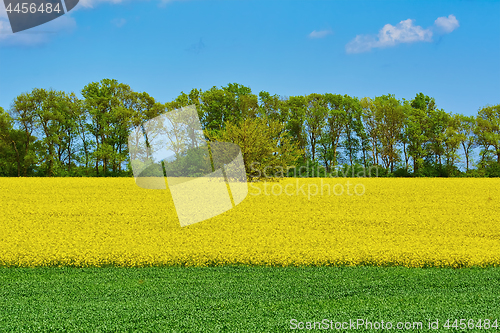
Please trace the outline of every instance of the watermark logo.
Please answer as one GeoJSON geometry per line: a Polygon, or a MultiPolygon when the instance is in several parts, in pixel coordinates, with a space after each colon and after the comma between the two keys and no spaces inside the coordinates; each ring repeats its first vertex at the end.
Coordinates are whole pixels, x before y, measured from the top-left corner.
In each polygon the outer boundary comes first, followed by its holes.
{"type": "Polygon", "coordinates": [[[186,107],[168,112],[150,120],[132,130],[128,140],[128,145],[134,177],[137,185],[143,188],[152,189],[169,189],[171,193],[179,220],[181,226],[187,226],[211,218],[231,209],[244,200],[248,193],[246,173],[241,150],[239,146],[231,143],[223,142],[206,142],[195,105],[186,107]]]}
{"type": "Polygon", "coordinates": [[[331,184],[330,182],[324,181],[325,178],[321,178],[318,183],[308,183],[300,182],[299,178],[295,178],[295,183],[289,182],[284,184],[280,183],[264,181],[260,187],[252,183],[249,184],[253,191],[249,195],[256,196],[264,195],[267,196],[280,196],[284,195],[289,196],[306,196],[310,202],[311,197],[320,196],[340,196],[344,195],[351,196],[355,195],[360,196],[364,195],[366,191],[364,184],[358,183],[353,184],[348,180],[344,183],[339,183],[331,184]]]}
{"type": "Polygon", "coordinates": [[[48,22],[61,16],[73,9],[78,4],[79,0],[9,0],[3,0],[11,27],[13,32],[14,33],[29,29],[48,22]]]}

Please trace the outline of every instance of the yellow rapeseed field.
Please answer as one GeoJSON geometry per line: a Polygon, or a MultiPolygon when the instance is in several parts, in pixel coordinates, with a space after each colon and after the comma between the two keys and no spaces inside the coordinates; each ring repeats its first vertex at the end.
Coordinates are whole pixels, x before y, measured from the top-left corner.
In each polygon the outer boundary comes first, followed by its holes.
{"type": "Polygon", "coordinates": [[[197,266],[235,264],[280,265],[399,265],[411,267],[433,266],[450,267],[500,265],[500,179],[398,179],[370,178],[284,179],[276,183],[250,183],[248,197],[234,208],[216,217],[185,227],[180,227],[169,190],[145,190],[136,186],[133,178],[0,178],[0,266],[104,266],[193,265],[197,266]]]}

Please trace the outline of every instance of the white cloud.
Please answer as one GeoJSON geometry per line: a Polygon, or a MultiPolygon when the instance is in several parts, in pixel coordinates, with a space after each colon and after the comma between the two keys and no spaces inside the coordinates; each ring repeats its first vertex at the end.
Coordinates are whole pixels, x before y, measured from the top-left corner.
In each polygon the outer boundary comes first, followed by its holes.
{"type": "Polygon", "coordinates": [[[459,27],[459,23],[455,16],[451,14],[447,17],[440,17],[435,20],[434,24],[445,33],[449,33],[459,27]]]}
{"type": "Polygon", "coordinates": [[[422,27],[413,25],[413,20],[408,19],[404,21],[402,21],[396,26],[392,26],[391,24],[387,24],[383,27],[379,33],[379,41],[380,47],[391,46],[395,45],[399,43],[410,43],[420,41],[432,41],[432,31],[428,29],[423,29],[422,27]]]}
{"type": "Polygon", "coordinates": [[[13,34],[8,20],[0,19],[0,45],[33,46],[44,44],[50,41],[51,37],[58,34],[71,32],[76,26],[76,20],[67,14],[65,15],[39,26],[13,34]]]}
{"type": "Polygon", "coordinates": [[[47,34],[28,32],[30,31],[15,33],[17,34],[12,33],[9,21],[7,20],[0,19],[0,45],[12,45],[33,46],[45,43],[49,40],[47,34]]]}
{"type": "Polygon", "coordinates": [[[8,34],[12,34],[12,30],[10,26],[10,24],[8,20],[0,19],[0,40],[1,40],[7,36],[8,34]]]}
{"type": "Polygon", "coordinates": [[[113,24],[117,27],[119,28],[125,25],[127,21],[125,20],[127,19],[121,18],[120,19],[116,18],[118,19],[114,19],[110,22],[113,24]]]}
{"type": "Polygon", "coordinates": [[[378,47],[378,42],[375,37],[367,35],[357,35],[355,38],[346,45],[346,52],[349,53],[359,53],[366,52],[372,49],[373,48],[378,47]]]}
{"type": "Polygon", "coordinates": [[[316,39],[323,38],[331,34],[333,34],[333,31],[329,30],[324,30],[318,31],[314,30],[308,35],[310,39],[311,38],[316,39]]]}
{"type": "Polygon", "coordinates": [[[395,26],[387,24],[379,31],[378,35],[358,35],[346,45],[346,53],[359,53],[366,52],[374,48],[381,48],[394,46],[401,43],[428,42],[432,41],[433,31],[449,33],[459,27],[459,23],[454,15],[450,15],[447,17],[440,17],[436,19],[432,27],[425,29],[420,26],[413,25],[414,20],[410,19],[402,21],[395,26]]]}
{"type": "Polygon", "coordinates": [[[6,10],[4,5],[0,4],[0,19],[3,18],[8,18],[6,10]]]}

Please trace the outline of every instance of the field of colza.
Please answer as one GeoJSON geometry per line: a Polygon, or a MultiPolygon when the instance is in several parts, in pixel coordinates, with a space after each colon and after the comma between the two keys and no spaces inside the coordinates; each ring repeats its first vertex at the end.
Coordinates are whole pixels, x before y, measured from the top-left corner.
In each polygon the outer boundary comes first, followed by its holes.
{"type": "Polygon", "coordinates": [[[383,321],[384,330],[416,332],[456,332],[497,332],[500,320],[500,179],[363,178],[285,179],[272,183],[250,183],[247,198],[234,208],[216,217],[185,227],[180,227],[169,190],[147,190],[136,186],[133,178],[1,178],[0,186],[0,331],[33,332],[69,331],[74,332],[249,332],[342,331],[353,330],[363,332],[379,331],[383,321]]]}
{"type": "Polygon", "coordinates": [[[9,178],[0,180],[0,265],[11,267],[68,266],[86,267],[117,266],[131,267],[150,266],[209,266],[232,265],[295,266],[343,266],[358,265],[424,267],[471,267],[500,266],[500,179],[378,179],[361,178],[285,179],[275,183],[250,183],[248,197],[233,209],[211,219],[181,228],[168,190],[149,190],[136,187],[133,178],[9,178]]]}

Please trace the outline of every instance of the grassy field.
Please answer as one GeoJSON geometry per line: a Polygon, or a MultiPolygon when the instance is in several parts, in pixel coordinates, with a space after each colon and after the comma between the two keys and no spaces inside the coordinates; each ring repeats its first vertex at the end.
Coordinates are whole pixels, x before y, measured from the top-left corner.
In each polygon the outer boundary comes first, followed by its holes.
{"type": "MultiPolygon", "coordinates": [[[[394,331],[426,331],[443,332],[458,331],[442,327],[447,319],[466,319],[500,321],[500,268],[469,269],[381,267],[318,267],[314,268],[276,267],[204,267],[124,268],[66,268],[0,268],[0,331],[30,332],[51,331],[99,332],[103,331],[124,332],[140,331],[175,332],[283,332],[312,330],[292,330],[292,319],[305,323],[326,320],[334,323],[360,319],[374,322],[391,322],[394,331]],[[412,329],[396,330],[397,322],[411,323],[412,329]],[[439,330],[428,330],[428,323],[439,320],[439,330]],[[422,322],[422,330],[412,325],[422,322]]],[[[473,332],[495,332],[498,328],[483,329],[475,328],[462,331],[473,332]]],[[[364,325],[354,331],[368,331],[364,325]]],[[[313,331],[339,331],[319,329],[313,331]]]]}

